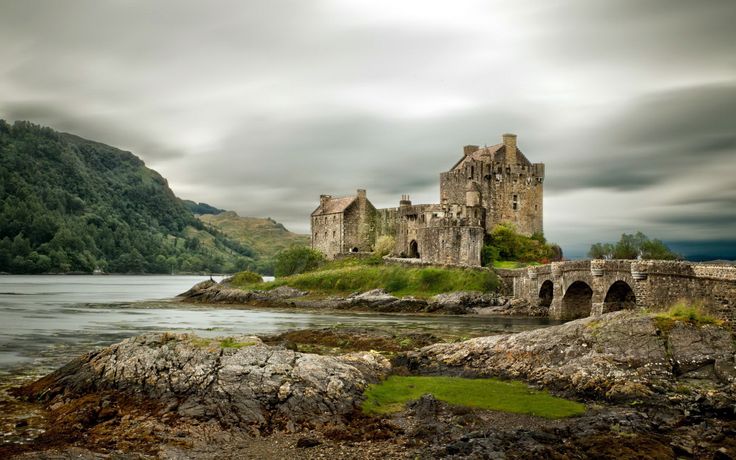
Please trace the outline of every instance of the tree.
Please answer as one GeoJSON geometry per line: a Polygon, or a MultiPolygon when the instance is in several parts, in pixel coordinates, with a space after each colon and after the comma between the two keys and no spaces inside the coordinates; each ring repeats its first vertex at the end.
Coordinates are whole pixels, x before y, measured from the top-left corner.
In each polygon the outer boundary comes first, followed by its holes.
{"type": "Polygon", "coordinates": [[[665,243],[658,239],[651,239],[646,235],[640,231],[634,234],[622,234],[618,242],[614,244],[610,243],[596,243],[592,245],[588,253],[589,257],[596,259],[642,259],[675,260],[682,257],[671,250],[665,243]]]}
{"type": "Polygon", "coordinates": [[[297,246],[293,246],[278,253],[275,258],[275,264],[274,269],[276,277],[284,276],[288,276],[313,270],[319,267],[324,261],[324,255],[320,252],[307,247],[297,246]]]}
{"type": "Polygon", "coordinates": [[[558,245],[548,244],[543,234],[537,233],[530,237],[517,232],[513,224],[499,224],[494,227],[487,239],[481,251],[481,260],[483,265],[490,265],[495,261],[541,262],[545,263],[562,257],[562,252],[558,245]]]}
{"type": "Polygon", "coordinates": [[[602,243],[598,242],[598,243],[593,244],[588,252],[588,256],[593,259],[613,259],[613,244],[609,243],[602,243]]]}
{"type": "Polygon", "coordinates": [[[373,253],[376,257],[383,257],[390,254],[394,251],[395,245],[395,239],[390,236],[385,235],[378,238],[375,245],[373,253]]]}

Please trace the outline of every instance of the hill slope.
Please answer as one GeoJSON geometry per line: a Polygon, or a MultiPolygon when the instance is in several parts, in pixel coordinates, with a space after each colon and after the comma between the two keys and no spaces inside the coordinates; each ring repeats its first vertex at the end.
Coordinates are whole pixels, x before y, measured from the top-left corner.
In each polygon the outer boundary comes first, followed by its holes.
{"type": "Polygon", "coordinates": [[[248,246],[228,238],[218,231],[207,228],[169,188],[166,180],[131,153],[25,122],[16,122],[12,126],[0,119],[0,272],[23,273],[62,272],[92,272],[97,266],[109,272],[127,273],[214,272],[256,269],[255,252],[248,246]]]}
{"type": "Polygon", "coordinates": [[[309,245],[310,239],[309,235],[296,234],[289,231],[281,224],[269,218],[242,217],[232,211],[227,211],[215,215],[207,214],[198,217],[209,226],[216,228],[230,238],[253,249],[263,264],[269,263],[278,252],[293,245],[299,245],[304,246],[309,245]]]}

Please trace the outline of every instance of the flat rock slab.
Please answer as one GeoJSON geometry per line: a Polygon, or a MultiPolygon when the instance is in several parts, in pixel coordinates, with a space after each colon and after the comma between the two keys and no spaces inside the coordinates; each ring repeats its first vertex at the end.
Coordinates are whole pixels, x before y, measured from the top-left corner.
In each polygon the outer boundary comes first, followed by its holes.
{"type": "Polygon", "coordinates": [[[679,378],[712,378],[715,385],[730,385],[733,394],[734,380],[728,371],[734,367],[734,341],[730,331],[719,326],[678,323],[668,330],[661,330],[653,317],[633,312],[616,312],[596,317],[591,317],[569,322],[562,325],[514,334],[475,338],[464,342],[434,344],[408,354],[406,363],[411,370],[422,373],[462,373],[474,375],[504,376],[523,379],[581,395],[588,394],[612,399],[645,397],[660,387],[672,388],[679,378]],[[704,372],[715,367],[717,363],[719,372],[704,372]]]}

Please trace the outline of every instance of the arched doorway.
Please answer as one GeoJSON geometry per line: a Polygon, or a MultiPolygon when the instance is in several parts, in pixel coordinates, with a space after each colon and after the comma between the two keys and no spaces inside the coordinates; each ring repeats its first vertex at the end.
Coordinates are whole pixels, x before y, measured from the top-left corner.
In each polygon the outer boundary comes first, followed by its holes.
{"type": "Polygon", "coordinates": [[[603,313],[635,308],[636,304],[636,297],[630,285],[624,281],[619,280],[613,283],[609,288],[605,297],[603,307],[603,313]]]}
{"type": "Polygon", "coordinates": [[[416,240],[412,240],[410,243],[409,248],[409,257],[412,258],[420,258],[420,256],[418,248],[418,244],[416,240]]]}
{"type": "Polygon", "coordinates": [[[553,298],[553,293],[554,289],[552,281],[547,280],[542,283],[540,288],[539,295],[538,306],[540,307],[549,308],[552,302],[553,298]]]}
{"type": "Polygon", "coordinates": [[[592,308],[592,298],[593,290],[588,284],[582,281],[575,281],[567,289],[562,300],[562,319],[570,320],[590,316],[592,308]]]}

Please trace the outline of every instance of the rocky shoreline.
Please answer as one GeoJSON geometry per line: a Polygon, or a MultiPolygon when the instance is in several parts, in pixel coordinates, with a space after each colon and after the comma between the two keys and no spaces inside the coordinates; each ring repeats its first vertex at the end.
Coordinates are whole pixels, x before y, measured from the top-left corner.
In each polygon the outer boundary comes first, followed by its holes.
{"type": "Polygon", "coordinates": [[[471,291],[462,291],[436,295],[428,299],[407,296],[397,297],[381,289],[355,293],[345,296],[316,296],[307,291],[303,291],[286,286],[282,286],[269,290],[244,290],[230,286],[226,280],[219,283],[210,280],[199,283],[178,297],[180,301],[213,304],[219,304],[261,306],[284,308],[299,308],[321,310],[339,310],[366,311],[390,313],[423,313],[461,315],[470,314],[535,316],[546,316],[546,310],[536,307],[530,306],[528,302],[495,293],[483,293],[471,291]]]}
{"type": "Polygon", "coordinates": [[[46,377],[11,390],[26,413],[30,404],[42,415],[31,421],[3,406],[5,429],[37,429],[32,442],[0,446],[1,458],[377,458],[734,458],[736,454],[736,349],[731,331],[722,326],[673,321],[633,312],[618,312],[535,330],[447,343],[429,335],[415,336],[415,348],[398,345],[405,338],[352,330],[355,339],[340,352],[322,355],[301,351],[318,342],[338,346],[344,337],[327,330],[296,331],[276,336],[206,339],[184,334],[147,334],[86,354],[46,377]],[[589,409],[581,416],[556,420],[448,405],[427,394],[394,415],[369,417],[360,411],[363,389],[391,374],[487,376],[514,378],[585,403],[589,409]]]}

